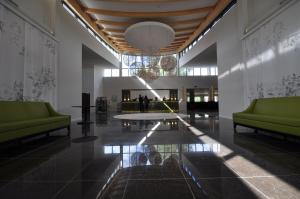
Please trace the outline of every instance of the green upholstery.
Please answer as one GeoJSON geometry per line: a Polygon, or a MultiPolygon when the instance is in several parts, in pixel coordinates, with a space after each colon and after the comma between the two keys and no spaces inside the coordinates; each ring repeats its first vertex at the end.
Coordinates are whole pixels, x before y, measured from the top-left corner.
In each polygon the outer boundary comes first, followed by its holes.
{"type": "Polygon", "coordinates": [[[69,128],[70,124],[70,116],[62,115],[58,113],[53,109],[49,103],[41,102],[27,102],[5,101],[0,101],[0,142],[4,142],[15,139],[20,138],[53,130],[61,128],[69,128]]]}
{"type": "Polygon", "coordinates": [[[254,100],[246,110],[242,112],[237,113],[233,113],[233,121],[235,125],[242,125],[255,128],[263,129],[271,131],[294,135],[296,136],[300,136],[300,97],[288,97],[272,98],[258,99],[254,100]]]}

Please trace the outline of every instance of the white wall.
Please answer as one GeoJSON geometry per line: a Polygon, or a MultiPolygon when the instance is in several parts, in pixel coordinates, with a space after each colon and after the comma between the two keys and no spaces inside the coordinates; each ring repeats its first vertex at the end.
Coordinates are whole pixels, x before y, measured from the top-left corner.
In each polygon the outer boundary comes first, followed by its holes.
{"type": "MultiPolygon", "coordinates": [[[[212,86],[217,87],[217,77],[208,76],[196,77],[189,77],[171,76],[169,77],[161,77],[148,84],[154,89],[178,89],[178,95],[179,99],[184,99],[180,105],[180,112],[186,112],[186,88],[209,88],[212,86]]],[[[146,89],[145,85],[144,85],[135,77],[109,77],[107,78],[103,78],[104,94],[108,99],[111,111],[116,111],[117,107],[117,103],[121,102],[122,94],[122,89],[146,89]]]]}
{"type": "Polygon", "coordinates": [[[94,104],[95,102],[97,97],[103,97],[104,95],[104,88],[103,84],[104,68],[103,66],[95,65],[94,68],[94,104]]]}
{"type": "Polygon", "coordinates": [[[103,79],[104,75],[104,69],[107,68],[116,68],[116,67],[109,63],[99,56],[96,59],[90,56],[84,56],[87,54],[83,54],[82,83],[82,91],[86,93],[90,93],[90,103],[91,105],[95,105],[96,99],[98,97],[103,97],[104,95],[103,79]]]}
{"type": "Polygon", "coordinates": [[[300,22],[297,16],[300,16],[299,12],[300,8],[300,1],[292,1],[281,8],[281,10],[274,15],[271,20],[267,21],[256,29],[257,30],[248,35],[243,39],[244,71],[245,103],[248,104],[251,100],[259,98],[294,96],[300,96],[300,69],[299,64],[300,50],[300,22]]]}
{"type": "MultiPolygon", "coordinates": [[[[297,61],[300,55],[296,55],[299,44],[299,22],[290,22],[300,15],[296,10],[300,8],[300,1],[290,1],[296,3],[277,17],[274,17],[263,26],[252,33],[256,37],[248,36],[245,40],[243,37],[246,28],[260,21],[271,13],[275,8],[284,7],[280,4],[281,0],[238,0],[237,4],[228,13],[189,51],[179,60],[180,66],[188,65],[191,60],[210,46],[216,43],[219,74],[218,80],[219,96],[219,113],[221,117],[231,118],[233,112],[242,111],[249,103],[248,97],[245,93],[249,92],[247,81],[251,80],[253,85],[260,83],[258,80],[269,81],[262,84],[267,85],[274,85],[274,80],[280,78],[284,79],[299,75],[297,61]],[[292,51],[284,55],[272,54],[272,62],[265,61],[270,58],[270,53],[260,54],[266,51],[266,46],[274,43],[275,48],[270,49],[277,52],[276,46],[284,43],[292,45],[292,51]],[[253,54],[257,64],[256,68],[262,68],[259,70],[254,70],[252,74],[247,72],[249,60],[247,50],[253,54]],[[284,74],[286,76],[278,75],[284,72],[278,72],[277,68],[282,68],[283,65],[288,67],[289,74],[284,74]],[[279,39],[278,35],[283,37],[279,39]],[[278,31],[278,23],[280,27],[278,31]],[[278,20],[281,18],[285,20],[278,20]]],[[[264,90],[265,97],[268,90],[264,90]]],[[[294,80],[293,84],[298,84],[294,80]]],[[[299,88],[293,88],[300,90],[299,88]]]]}
{"type": "Polygon", "coordinates": [[[240,40],[240,33],[238,17],[238,6],[235,6],[231,11],[224,16],[218,24],[212,28],[210,32],[205,35],[192,49],[181,58],[179,62],[180,66],[186,65],[191,60],[206,49],[214,44],[217,44],[217,61],[219,76],[218,86],[219,92],[219,113],[221,117],[231,118],[232,111],[233,112],[242,110],[244,107],[243,90],[243,86],[242,73],[238,67],[242,59],[242,44],[240,40]]]}
{"type": "Polygon", "coordinates": [[[283,2],[283,0],[249,0],[251,1],[246,1],[247,5],[247,21],[249,21],[245,24],[248,25],[248,26],[255,23],[255,22],[259,20],[271,10],[279,6],[280,6],[280,2],[283,2]]]}
{"type": "Polygon", "coordinates": [[[105,58],[112,65],[118,65],[119,63],[117,59],[104,47],[95,39],[84,29],[63,9],[61,4],[57,2],[56,27],[56,36],[60,42],[59,46],[60,48],[58,68],[58,107],[59,111],[67,114],[71,114],[73,119],[78,119],[81,115],[80,109],[72,108],[72,106],[81,104],[82,82],[82,49],[84,44],[86,46],[96,53],[101,57],[105,58]]]}
{"type": "Polygon", "coordinates": [[[45,28],[50,32],[54,32],[55,26],[55,19],[56,11],[55,13],[56,7],[56,0],[9,0],[16,4],[22,12],[26,13],[26,15],[41,25],[45,28]]]}
{"type": "MultiPolygon", "coordinates": [[[[72,119],[80,119],[81,115],[80,109],[76,108],[72,108],[72,106],[81,104],[82,82],[82,53],[83,45],[86,46],[101,57],[104,58],[110,67],[115,66],[119,66],[119,61],[101,44],[93,37],[71,16],[64,10],[60,0],[14,0],[14,1],[18,6],[16,9],[21,11],[28,19],[28,17],[32,19],[32,23],[36,24],[51,33],[59,43],[58,63],[57,72],[58,76],[57,91],[58,96],[57,99],[58,111],[63,113],[72,115],[72,119]]],[[[7,0],[0,0],[2,2],[7,0]]]]}

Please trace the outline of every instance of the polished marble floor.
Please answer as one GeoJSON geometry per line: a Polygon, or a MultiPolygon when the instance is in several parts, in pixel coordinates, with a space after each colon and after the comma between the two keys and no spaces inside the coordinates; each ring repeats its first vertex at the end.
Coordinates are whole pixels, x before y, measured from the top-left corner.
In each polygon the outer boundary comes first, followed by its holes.
{"type": "Polygon", "coordinates": [[[252,129],[238,128],[239,134],[233,134],[232,121],[214,116],[192,113],[188,118],[156,121],[152,120],[143,121],[127,120],[119,120],[112,117],[116,114],[91,115],[95,122],[89,126],[80,126],[75,123],[72,124],[72,133],[70,138],[64,136],[66,131],[62,130],[52,133],[50,137],[42,136],[38,139],[24,140],[22,144],[12,143],[0,146],[0,199],[22,198],[30,199],[41,198],[45,199],[56,198],[94,198],[128,198],[132,199],[163,198],[174,198],[187,199],[192,198],[233,199],[237,198],[250,199],[267,199],[271,198],[282,199],[300,199],[300,141],[296,139],[284,139],[278,136],[274,137],[262,132],[254,133],[252,129]]]}

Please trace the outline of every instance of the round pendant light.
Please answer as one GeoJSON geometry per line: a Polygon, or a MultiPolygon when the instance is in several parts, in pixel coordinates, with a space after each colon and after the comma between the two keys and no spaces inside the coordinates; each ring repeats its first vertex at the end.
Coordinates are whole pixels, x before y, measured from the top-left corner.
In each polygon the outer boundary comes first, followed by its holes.
{"type": "Polygon", "coordinates": [[[173,29],[169,26],[163,23],[157,22],[147,21],[149,22],[141,22],[134,24],[127,28],[125,32],[125,39],[131,46],[142,50],[144,52],[142,53],[152,54],[158,52],[160,48],[166,47],[167,46],[173,41],[175,37],[175,33],[173,29]]]}

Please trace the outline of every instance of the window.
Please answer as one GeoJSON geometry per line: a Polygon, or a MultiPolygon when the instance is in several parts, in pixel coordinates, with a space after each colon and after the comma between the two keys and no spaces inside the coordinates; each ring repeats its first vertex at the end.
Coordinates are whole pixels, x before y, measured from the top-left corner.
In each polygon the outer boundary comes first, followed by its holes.
{"type": "Polygon", "coordinates": [[[81,20],[81,19],[77,18],[77,20],[81,26],[85,28],[86,30],[87,28],[86,24],[81,20]]]}
{"type": "Polygon", "coordinates": [[[116,154],[120,153],[120,146],[115,146],[111,147],[113,148],[113,153],[116,154]]]}
{"type": "Polygon", "coordinates": [[[209,101],[209,97],[208,96],[204,96],[204,102],[208,102],[209,101]]]}
{"type": "Polygon", "coordinates": [[[65,5],[67,4],[63,4],[63,6],[68,13],[75,18],[77,16],[65,5]]]}
{"type": "Polygon", "coordinates": [[[212,29],[209,28],[202,34],[205,35],[212,29]]]}
{"type": "Polygon", "coordinates": [[[89,28],[88,27],[88,32],[93,36],[95,37],[95,35],[93,31],[89,28]]]}
{"type": "Polygon", "coordinates": [[[119,69],[112,69],[111,76],[114,77],[119,77],[119,69]]]}
{"type": "Polygon", "coordinates": [[[219,75],[218,74],[218,70],[217,67],[211,67],[210,70],[210,75],[215,76],[219,75]]]}
{"type": "Polygon", "coordinates": [[[208,74],[208,68],[204,67],[202,67],[201,70],[201,76],[207,76],[208,74]]]}
{"type": "Polygon", "coordinates": [[[200,76],[201,75],[200,70],[202,68],[194,68],[194,76],[200,76]]]}
{"type": "Polygon", "coordinates": [[[108,51],[112,53],[116,58],[120,60],[120,55],[109,45],[105,42],[91,29],[89,27],[80,17],[75,14],[75,13],[67,4],[63,3],[62,4],[64,9],[74,18],[78,21],[80,25],[88,31],[97,41],[105,47],[106,47],[108,51]]]}
{"type": "Polygon", "coordinates": [[[214,96],[214,101],[217,102],[218,102],[218,96],[214,96]]]}
{"type": "Polygon", "coordinates": [[[190,102],[190,98],[191,97],[187,96],[187,102],[190,102]]]}
{"type": "Polygon", "coordinates": [[[179,75],[182,76],[186,76],[187,74],[187,68],[183,67],[182,66],[179,70],[179,75]]]}
{"type": "MultiPolygon", "coordinates": [[[[177,65],[174,69],[171,73],[167,72],[161,68],[160,62],[162,58],[162,56],[140,56],[128,55],[124,54],[120,57],[122,57],[121,61],[122,63],[122,76],[135,76],[138,71],[142,68],[146,69],[146,70],[151,67],[153,67],[152,72],[156,73],[159,76],[165,76],[177,74],[177,65]],[[127,73],[125,69],[129,69],[127,73]]],[[[176,54],[172,55],[177,59],[177,55],[176,54]]],[[[176,63],[177,64],[177,60],[176,63]]]]}
{"type": "Polygon", "coordinates": [[[210,75],[215,76],[216,74],[216,68],[215,67],[211,67],[210,70],[210,75]]]}
{"type": "Polygon", "coordinates": [[[135,76],[136,72],[136,69],[130,69],[129,72],[129,76],[135,76]]]}
{"type": "Polygon", "coordinates": [[[122,72],[122,76],[124,77],[128,77],[129,76],[129,72],[128,69],[124,69],[123,67],[122,72]]]}
{"type": "Polygon", "coordinates": [[[190,67],[188,68],[187,69],[187,76],[193,76],[194,74],[193,70],[194,71],[193,69],[195,68],[190,67]]]}
{"type": "Polygon", "coordinates": [[[225,8],[226,9],[222,11],[219,16],[214,19],[211,23],[212,24],[209,24],[206,30],[205,30],[201,33],[200,34],[196,41],[197,42],[194,42],[188,46],[179,53],[181,58],[190,48],[190,45],[195,46],[195,44],[201,40],[203,36],[207,34],[211,29],[214,26],[219,22],[222,17],[228,13],[231,8],[235,5],[237,1],[231,1],[231,3],[225,8]]]}
{"type": "Polygon", "coordinates": [[[201,97],[199,96],[195,96],[194,99],[195,102],[201,102],[201,97]]]}
{"type": "Polygon", "coordinates": [[[218,71],[217,67],[201,67],[197,66],[199,67],[180,67],[179,70],[179,76],[216,76],[218,75],[218,71]]]}
{"type": "Polygon", "coordinates": [[[104,77],[111,77],[111,69],[104,69],[104,77]]]}
{"type": "Polygon", "coordinates": [[[104,154],[112,154],[112,146],[104,146],[104,154]]]}

